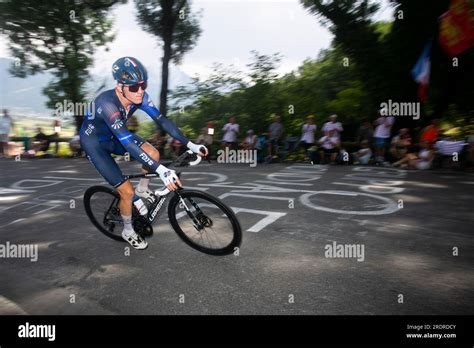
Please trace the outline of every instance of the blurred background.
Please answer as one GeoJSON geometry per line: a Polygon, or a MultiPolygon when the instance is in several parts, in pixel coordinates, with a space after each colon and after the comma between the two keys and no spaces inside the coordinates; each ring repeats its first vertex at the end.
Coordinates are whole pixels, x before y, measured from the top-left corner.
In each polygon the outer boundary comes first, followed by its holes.
{"type": "MultiPolygon", "coordinates": [[[[233,115],[240,126],[239,138],[244,138],[250,128],[258,135],[266,132],[275,115],[280,115],[287,139],[300,139],[302,126],[308,115],[312,115],[319,135],[330,114],[336,114],[344,129],[340,137],[345,147],[356,149],[360,127],[365,119],[372,123],[378,116],[380,104],[388,101],[421,103],[421,118],[397,117],[392,133],[402,128],[409,128],[414,137],[434,119],[438,120],[439,136],[464,141],[474,134],[474,91],[472,84],[474,73],[474,35],[472,23],[474,4],[473,0],[393,0],[379,1],[357,0],[280,0],[216,1],[212,0],[46,1],[16,1],[2,0],[0,4],[0,107],[10,118],[9,139],[23,145],[22,151],[27,151],[30,146],[27,140],[42,132],[60,143],[53,150],[56,155],[71,155],[69,143],[77,133],[83,118],[83,110],[78,106],[91,102],[99,92],[115,87],[111,72],[111,63],[121,56],[136,56],[147,68],[150,76],[148,92],[161,111],[176,122],[190,138],[196,139],[204,128],[215,128],[214,141],[222,138],[222,128],[233,115]],[[420,82],[412,71],[420,58],[426,63],[429,79],[420,82]]],[[[152,140],[156,135],[156,126],[145,114],[137,112],[133,125],[141,136],[152,140]]],[[[4,119],[3,129],[9,125],[4,119]]]]}

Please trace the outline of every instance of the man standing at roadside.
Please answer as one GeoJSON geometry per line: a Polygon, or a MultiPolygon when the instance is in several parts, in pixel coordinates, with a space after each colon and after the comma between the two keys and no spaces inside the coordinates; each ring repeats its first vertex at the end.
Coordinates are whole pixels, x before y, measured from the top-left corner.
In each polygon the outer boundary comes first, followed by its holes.
{"type": "Polygon", "coordinates": [[[281,118],[278,114],[274,116],[274,121],[269,127],[268,132],[269,130],[268,152],[268,158],[271,159],[277,157],[277,151],[278,145],[282,138],[283,134],[283,127],[281,123],[281,118]]]}
{"type": "Polygon", "coordinates": [[[336,136],[340,141],[340,134],[343,130],[343,128],[340,122],[336,122],[337,120],[337,114],[333,114],[329,117],[329,121],[325,123],[322,129],[322,132],[323,130],[325,136],[329,136],[329,133],[334,130],[333,136],[336,136]]]}
{"type": "Polygon", "coordinates": [[[374,134],[373,141],[373,145],[375,149],[375,157],[376,163],[380,164],[384,163],[385,159],[385,150],[388,145],[391,133],[391,129],[396,119],[392,116],[385,116],[381,115],[374,123],[376,127],[374,134]]]}
{"type": "Polygon", "coordinates": [[[236,122],[236,120],[234,116],[229,119],[229,123],[225,124],[222,130],[225,132],[223,138],[222,142],[223,148],[228,147],[230,147],[230,149],[235,149],[237,145],[237,136],[239,132],[239,126],[236,122]]]}
{"type": "Polygon", "coordinates": [[[11,130],[13,123],[12,118],[8,115],[8,111],[9,110],[5,109],[3,111],[3,115],[0,119],[0,157],[6,156],[5,155],[8,150],[7,149],[9,137],[9,134],[11,130]]]}

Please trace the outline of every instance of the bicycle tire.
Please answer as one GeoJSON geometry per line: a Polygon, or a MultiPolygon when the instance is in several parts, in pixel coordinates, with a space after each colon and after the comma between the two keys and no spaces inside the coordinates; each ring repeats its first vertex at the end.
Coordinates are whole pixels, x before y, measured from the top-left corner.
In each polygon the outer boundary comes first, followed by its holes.
{"type": "Polygon", "coordinates": [[[240,247],[242,240],[241,226],[233,211],[224,203],[219,199],[205,192],[192,190],[181,190],[180,193],[181,197],[186,198],[192,197],[204,199],[212,203],[224,212],[232,224],[233,232],[233,237],[231,241],[227,246],[218,249],[208,248],[194,242],[187,235],[181,228],[176,217],[176,206],[180,201],[178,195],[174,195],[170,200],[168,206],[168,216],[171,225],[180,238],[187,244],[198,251],[208,254],[218,256],[222,256],[230,254],[234,252],[236,247],[240,247]]]}
{"type": "Polygon", "coordinates": [[[96,218],[92,210],[91,203],[91,199],[95,193],[103,193],[110,194],[114,198],[120,199],[120,197],[117,191],[111,188],[103,186],[93,186],[87,189],[84,195],[84,207],[87,215],[96,228],[108,237],[118,241],[126,242],[120,235],[114,234],[104,228],[103,224],[100,223],[96,218]]]}

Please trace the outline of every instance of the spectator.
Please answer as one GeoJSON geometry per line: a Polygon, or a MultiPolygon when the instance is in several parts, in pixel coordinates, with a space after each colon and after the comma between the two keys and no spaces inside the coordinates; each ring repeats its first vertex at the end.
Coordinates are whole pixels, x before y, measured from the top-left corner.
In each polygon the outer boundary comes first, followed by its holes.
{"type": "Polygon", "coordinates": [[[222,142],[223,148],[228,147],[232,148],[231,149],[236,147],[237,143],[237,135],[239,132],[239,126],[236,122],[236,121],[235,117],[231,117],[228,124],[224,125],[224,126],[222,130],[225,132],[223,138],[222,142]]]}
{"type": "Polygon", "coordinates": [[[466,154],[465,148],[468,144],[463,141],[457,141],[447,138],[442,140],[437,141],[433,146],[435,150],[435,165],[443,167],[444,164],[448,164],[450,168],[451,167],[459,167],[459,161],[463,159],[465,152],[466,154]],[[458,154],[457,159],[453,161],[453,155],[458,154]]]}
{"type": "Polygon", "coordinates": [[[43,134],[42,128],[37,128],[37,132],[38,132],[32,139],[32,147],[35,152],[39,152],[40,151],[45,152],[49,149],[50,143],[50,138],[44,132],[43,134]]]}
{"type": "Polygon", "coordinates": [[[242,148],[245,150],[254,150],[257,144],[257,137],[252,129],[251,129],[247,131],[247,135],[245,139],[240,143],[241,148],[242,148]]]}
{"type": "Polygon", "coordinates": [[[281,123],[281,119],[280,116],[276,115],[274,117],[274,122],[270,124],[269,128],[268,129],[269,133],[268,150],[268,156],[269,160],[270,160],[277,157],[278,146],[283,136],[283,127],[281,123]]]}
{"type": "Polygon", "coordinates": [[[5,156],[7,156],[6,155],[8,151],[8,144],[9,136],[11,129],[13,125],[13,122],[11,118],[8,113],[8,109],[4,109],[3,111],[3,115],[0,119],[0,157],[5,156]]]}
{"type": "Polygon", "coordinates": [[[55,149],[54,151],[56,156],[58,155],[59,147],[59,138],[61,130],[61,124],[59,120],[55,120],[53,124],[54,133],[48,136],[50,144],[51,143],[55,143],[55,149]]]}
{"type": "Polygon", "coordinates": [[[213,142],[213,138],[212,135],[208,134],[208,129],[207,127],[203,127],[200,134],[196,140],[196,144],[200,144],[205,145],[209,150],[210,148],[210,144],[211,146],[213,142]]]}
{"type": "Polygon", "coordinates": [[[257,161],[258,163],[262,163],[264,161],[265,153],[264,155],[266,145],[267,143],[267,135],[268,134],[264,133],[257,136],[257,140],[255,148],[257,149],[257,161]]]}
{"type": "Polygon", "coordinates": [[[154,133],[152,138],[147,140],[148,142],[160,152],[160,155],[164,157],[164,152],[165,142],[166,142],[165,138],[162,134],[162,131],[159,129],[154,133]]]}
{"type": "Polygon", "coordinates": [[[373,128],[371,124],[370,123],[369,119],[365,119],[362,124],[358,131],[357,138],[357,140],[358,144],[362,146],[362,141],[367,141],[370,147],[372,141],[373,133],[373,128]]]}
{"type": "Polygon", "coordinates": [[[408,153],[412,143],[408,128],[402,128],[396,136],[392,138],[391,146],[390,150],[394,160],[397,161],[401,159],[408,153]]]}
{"type": "Polygon", "coordinates": [[[69,147],[71,152],[72,152],[72,157],[80,157],[82,153],[82,150],[80,144],[80,138],[79,134],[77,134],[73,136],[69,143],[69,147]]]}
{"type": "Polygon", "coordinates": [[[324,135],[328,136],[330,132],[330,131],[334,130],[335,131],[334,136],[336,136],[340,141],[340,134],[343,130],[343,128],[340,122],[336,122],[337,120],[337,116],[338,115],[334,114],[329,117],[329,121],[325,123],[322,129],[324,133],[324,135]]]}
{"type": "Polygon", "coordinates": [[[137,115],[132,115],[127,121],[127,127],[131,133],[135,134],[138,130],[139,126],[139,122],[137,117],[135,116],[137,115]]]}
{"type": "Polygon", "coordinates": [[[204,127],[201,129],[201,133],[196,140],[196,144],[200,144],[206,146],[208,150],[207,160],[210,164],[211,152],[211,146],[213,142],[213,138],[211,134],[210,133],[212,132],[213,134],[213,130],[211,132],[208,130],[212,128],[209,127],[204,127]]]}
{"type": "Polygon", "coordinates": [[[317,126],[313,124],[314,117],[313,115],[309,115],[306,120],[306,122],[302,127],[302,132],[301,143],[305,149],[306,155],[307,153],[309,148],[313,147],[315,143],[315,132],[317,128],[317,126]]]}
{"type": "Polygon", "coordinates": [[[339,137],[335,134],[337,134],[337,129],[331,129],[328,134],[319,139],[319,143],[321,146],[320,150],[320,155],[321,163],[325,162],[325,156],[330,154],[330,164],[334,164],[338,153],[337,148],[340,142],[339,137]]]}
{"type": "Polygon", "coordinates": [[[389,140],[391,132],[391,128],[395,122],[395,118],[392,116],[381,116],[373,123],[376,125],[375,133],[374,131],[373,145],[375,149],[376,157],[375,159],[377,163],[383,163],[385,160],[385,150],[388,144],[388,140],[389,140]]]}
{"type": "Polygon", "coordinates": [[[420,143],[420,151],[416,154],[412,153],[408,153],[404,158],[392,164],[394,167],[401,166],[407,166],[413,169],[425,170],[430,168],[434,157],[434,154],[432,149],[432,145],[427,141],[423,141],[425,142],[420,143]]]}
{"type": "Polygon", "coordinates": [[[174,139],[167,134],[164,137],[164,157],[167,158],[172,158],[174,151],[173,144],[173,140],[174,139]]]}
{"type": "Polygon", "coordinates": [[[177,158],[178,157],[183,153],[183,145],[179,140],[172,138],[172,142],[171,143],[173,148],[174,154],[177,158]]]}
{"type": "Polygon", "coordinates": [[[354,164],[359,164],[366,165],[369,163],[370,159],[372,156],[372,150],[370,149],[368,140],[362,140],[361,144],[362,148],[353,154],[354,162],[354,164]]]}
{"type": "Polygon", "coordinates": [[[430,124],[423,129],[422,128],[420,139],[420,143],[427,141],[432,145],[438,140],[439,133],[438,124],[438,120],[436,119],[432,119],[434,120],[431,120],[430,124]]]}

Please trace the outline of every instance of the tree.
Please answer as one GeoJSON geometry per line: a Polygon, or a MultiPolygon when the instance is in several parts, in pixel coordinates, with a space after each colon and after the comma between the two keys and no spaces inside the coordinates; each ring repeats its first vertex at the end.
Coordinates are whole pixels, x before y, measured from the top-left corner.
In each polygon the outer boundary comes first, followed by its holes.
{"type": "Polygon", "coordinates": [[[379,5],[369,0],[301,0],[302,4],[306,8],[312,13],[318,15],[323,23],[328,26],[330,31],[334,34],[334,45],[340,48],[349,60],[349,65],[355,62],[365,87],[376,104],[385,98],[389,89],[387,86],[385,73],[382,69],[385,61],[385,51],[381,49],[380,36],[382,35],[373,24],[371,17],[379,10],[379,5]]]}
{"type": "MultiPolygon", "coordinates": [[[[92,55],[97,47],[105,44],[113,39],[113,35],[107,34],[113,25],[108,16],[109,10],[117,1],[103,0],[93,2],[68,0],[64,1],[44,1],[27,0],[23,1],[8,1],[0,3],[0,31],[9,38],[8,46],[16,61],[10,70],[14,76],[23,77],[47,70],[51,70],[55,78],[42,92],[48,97],[47,107],[54,109],[57,102],[64,105],[64,101],[71,102],[77,105],[83,102],[85,97],[83,89],[89,75],[87,69],[92,65],[92,55]]],[[[76,129],[79,130],[83,118],[83,114],[75,114],[76,129]]]]}
{"type": "Polygon", "coordinates": [[[229,114],[237,112],[239,115],[241,110],[239,98],[234,95],[234,92],[243,90],[247,85],[243,80],[240,72],[236,70],[234,66],[226,66],[215,62],[212,67],[212,72],[207,79],[202,80],[198,77],[193,78],[192,85],[184,87],[182,86],[171,92],[171,97],[174,108],[179,110],[169,115],[178,122],[189,125],[197,132],[201,129],[206,121],[214,120],[218,129],[229,114]]]}
{"type": "MultiPolygon", "coordinates": [[[[375,110],[382,102],[390,99],[394,101],[413,102],[417,101],[417,86],[410,73],[424,47],[430,40],[433,44],[431,54],[431,75],[428,104],[424,105],[423,122],[427,122],[426,114],[430,112],[432,117],[442,117],[450,103],[455,103],[463,112],[474,114],[472,80],[474,73],[474,48],[468,49],[457,58],[464,63],[454,66],[451,58],[444,53],[438,44],[439,18],[448,8],[450,0],[433,1],[429,0],[389,0],[394,8],[394,21],[390,24],[373,22],[373,14],[378,10],[378,5],[369,0],[301,0],[303,6],[313,13],[319,16],[335,35],[334,44],[342,49],[356,64],[369,99],[375,110]]],[[[398,122],[398,126],[410,126],[414,121],[408,118],[403,118],[398,122]]]]}
{"type": "MultiPolygon", "coordinates": [[[[370,115],[371,107],[354,63],[347,67],[343,65],[343,51],[339,48],[331,48],[321,52],[317,60],[307,60],[295,71],[278,78],[276,72],[277,65],[280,59],[280,55],[262,55],[257,52],[252,52],[252,61],[249,65],[249,74],[245,77],[230,67],[226,67],[221,64],[214,64],[213,73],[204,81],[195,78],[191,87],[181,87],[172,93],[175,104],[184,107],[184,111],[173,114],[179,121],[191,126],[197,133],[207,120],[214,120],[218,132],[230,116],[236,116],[242,132],[251,128],[258,133],[267,131],[273,113],[281,115],[287,135],[298,135],[301,131],[301,127],[306,115],[313,114],[318,125],[322,125],[330,114],[337,112],[344,124],[354,124],[370,115]]],[[[347,138],[351,138],[350,130],[343,135],[347,138]]]]}
{"type": "Polygon", "coordinates": [[[177,64],[181,61],[185,53],[193,48],[201,32],[198,22],[198,16],[191,12],[190,5],[187,0],[173,1],[175,0],[137,0],[135,1],[138,12],[138,19],[140,24],[144,30],[160,38],[163,42],[162,73],[162,82],[160,96],[160,110],[162,114],[167,115],[167,103],[169,72],[169,64],[170,60],[177,64]]]}

